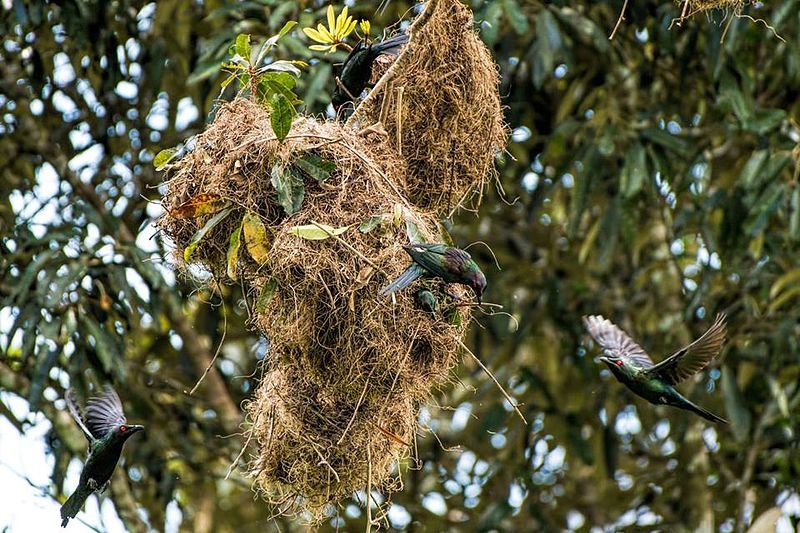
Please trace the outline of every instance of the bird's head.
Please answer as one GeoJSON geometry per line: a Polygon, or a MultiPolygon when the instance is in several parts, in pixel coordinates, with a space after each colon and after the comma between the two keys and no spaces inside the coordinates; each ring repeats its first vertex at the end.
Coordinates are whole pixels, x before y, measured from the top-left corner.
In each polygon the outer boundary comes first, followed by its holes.
{"type": "Polygon", "coordinates": [[[487,281],[485,276],[480,269],[477,269],[469,274],[469,285],[475,293],[478,303],[482,303],[482,296],[485,289],[487,285],[487,281]]]}
{"type": "Polygon", "coordinates": [[[597,358],[606,364],[614,374],[628,374],[628,368],[624,360],[620,355],[608,350],[604,350],[602,355],[597,358]]]}
{"type": "Polygon", "coordinates": [[[145,429],[143,425],[120,424],[114,431],[116,438],[125,441],[133,435],[145,429]]]}

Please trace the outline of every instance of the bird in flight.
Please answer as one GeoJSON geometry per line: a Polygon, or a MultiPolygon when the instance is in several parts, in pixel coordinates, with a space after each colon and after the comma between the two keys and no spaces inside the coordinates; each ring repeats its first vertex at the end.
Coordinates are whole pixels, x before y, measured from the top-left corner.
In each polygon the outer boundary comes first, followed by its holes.
{"type": "Polygon", "coordinates": [[[635,393],[653,404],[669,405],[693,412],[712,422],[728,423],[727,421],[691,402],[677,391],[674,386],[704,369],[720,351],[726,336],[725,314],[719,314],[709,329],[699,338],[656,365],[644,350],[622,330],[610,321],[598,315],[583,317],[584,324],[589,333],[602,349],[602,355],[599,359],[607,365],[617,379],[635,393]]]}
{"type": "Polygon", "coordinates": [[[413,262],[400,276],[385,287],[381,289],[380,294],[390,294],[406,287],[419,277],[426,277],[439,278],[448,283],[459,283],[471,287],[480,303],[487,283],[485,276],[477,264],[466,251],[443,244],[423,243],[417,243],[404,246],[405,251],[409,254],[413,262]]]}
{"type": "Polygon", "coordinates": [[[123,410],[119,395],[107,384],[102,395],[88,400],[84,414],[75,400],[74,392],[69,388],[66,395],[66,401],[69,411],[89,441],[89,455],[81,474],[78,486],[61,508],[62,527],[66,527],[70,519],[75,517],[90,494],[98,490],[102,491],[110,479],[119,459],[125,442],[134,434],[145,429],[140,425],[128,425],[123,410]]]}

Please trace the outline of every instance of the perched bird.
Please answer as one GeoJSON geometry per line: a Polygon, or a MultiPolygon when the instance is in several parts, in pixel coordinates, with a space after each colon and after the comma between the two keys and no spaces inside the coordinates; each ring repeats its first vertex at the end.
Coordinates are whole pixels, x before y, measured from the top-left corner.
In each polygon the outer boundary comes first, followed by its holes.
{"type": "Polygon", "coordinates": [[[652,361],[645,351],[624,332],[610,321],[600,316],[583,317],[586,328],[602,349],[603,353],[599,360],[605,362],[617,379],[635,393],[653,404],[665,404],[693,412],[712,422],[727,423],[727,421],[691,402],[677,391],[674,386],[705,368],[719,352],[725,340],[726,332],[725,315],[719,314],[710,328],[698,339],[657,364],[652,361]]]}
{"type": "Polygon", "coordinates": [[[418,243],[404,246],[405,251],[411,256],[413,263],[396,279],[381,290],[379,294],[390,294],[406,287],[419,277],[438,277],[448,283],[457,283],[467,285],[473,289],[480,304],[487,282],[483,273],[477,264],[466,251],[443,244],[418,243]]]}
{"type": "Polygon", "coordinates": [[[379,42],[367,44],[362,40],[354,47],[342,65],[332,97],[332,103],[337,112],[343,104],[360,96],[369,83],[372,71],[372,66],[376,58],[382,54],[397,54],[400,48],[408,42],[408,36],[404,33],[379,42]]]}
{"type": "Polygon", "coordinates": [[[145,429],[140,425],[128,425],[118,395],[110,386],[106,385],[103,394],[99,397],[93,397],[88,400],[85,415],[81,411],[75,400],[74,393],[71,389],[67,391],[66,400],[70,413],[86,436],[89,442],[89,455],[81,474],[78,487],[61,507],[62,527],[66,527],[70,519],[75,517],[90,494],[98,490],[102,491],[110,479],[119,459],[125,442],[134,434],[145,429]]]}
{"type": "Polygon", "coordinates": [[[436,314],[438,310],[438,301],[433,292],[427,289],[418,289],[414,295],[414,302],[418,308],[432,315],[436,314]]]}

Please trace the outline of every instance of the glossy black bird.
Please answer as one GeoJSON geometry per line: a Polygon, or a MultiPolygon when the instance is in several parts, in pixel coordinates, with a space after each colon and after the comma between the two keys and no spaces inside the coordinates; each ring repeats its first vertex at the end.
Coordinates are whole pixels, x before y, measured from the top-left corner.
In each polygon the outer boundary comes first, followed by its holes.
{"type": "Polygon", "coordinates": [[[85,415],[81,411],[75,400],[74,393],[71,389],[67,391],[66,400],[70,412],[89,441],[89,455],[81,474],[78,487],[61,507],[62,527],[66,527],[70,519],[75,517],[82,507],[85,501],[93,492],[104,489],[110,479],[119,459],[125,442],[134,434],[145,429],[140,425],[128,425],[118,395],[110,386],[106,385],[103,394],[99,397],[93,397],[88,400],[85,415]]]}
{"type": "Polygon", "coordinates": [[[635,393],[653,404],[665,404],[693,412],[712,422],[728,423],[724,419],[696,405],[680,394],[674,386],[705,368],[720,351],[726,335],[725,315],[719,314],[710,328],[698,339],[657,364],[652,361],[645,351],[624,332],[610,321],[600,316],[583,317],[585,326],[593,338],[602,348],[604,354],[600,358],[610,369],[617,379],[635,393]]]}
{"type": "Polygon", "coordinates": [[[332,104],[337,111],[345,103],[359,97],[369,83],[372,72],[372,67],[376,58],[382,54],[398,54],[400,48],[408,42],[408,36],[404,33],[379,42],[367,44],[362,40],[354,47],[342,65],[332,97],[332,104]]]}
{"type": "Polygon", "coordinates": [[[438,310],[438,301],[435,295],[429,289],[418,289],[414,294],[414,301],[416,306],[420,309],[434,316],[435,316],[438,310]]]}
{"type": "Polygon", "coordinates": [[[379,294],[390,294],[406,287],[419,277],[433,277],[440,278],[448,283],[457,283],[466,285],[472,288],[480,303],[487,283],[485,276],[477,264],[466,251],[442,244],[418,243],[404,246],[405,251],[411,256],[413,263],[396,279],[381,290],[379,294]]]}

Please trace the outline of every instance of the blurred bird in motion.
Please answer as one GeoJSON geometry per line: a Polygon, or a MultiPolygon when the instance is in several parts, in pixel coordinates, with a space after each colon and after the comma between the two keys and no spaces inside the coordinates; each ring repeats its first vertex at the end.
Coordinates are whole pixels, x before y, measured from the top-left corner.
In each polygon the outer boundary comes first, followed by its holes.
{"type": "Polygon", "coordinates": [[[618,380],[635,393],[653,404],[669,405],[693,412],[712,422],[728,423],[727,421],[693,403],[679,393],[673,386],[703,370],[720,351],[726,336],[725,314],[719,314],[709,329],[699,338],[656,365],[643,349],[615,324],[599,315],[583,317],[585,327],[602,349],[603,354],[599,359],[607,365],[618,380]]]}
{"type": "Polygon", "coordinates": [[[439,278],[448,283],[456,283],[466,285],[473,289],[479,304],[487,284],[485,276],[477,264],[466,251],[443,244],[419,243],[404,246],[404,250],[411,256],[413,263],[396,279],[381,290],[379,294],[390,294],[406,287],[419,277],[426,277],[439,278]]]}
{"type": "Polygon", "coordinates": [[[346,103],[358,98],[367,87],[371,76],[373,63],[382,54],[390,54],[397,55],[401,47],[408,43],[408,35],[400,34],[380,42],[368,44],[362,40],[354,47],[342,65],[332,97],[332,103],[337,112],[346,103]]]}
{"type": "Polygon", "coordinates": [[[102,491],[110,479],[119,459],[125,442],[134,434],[145,429],[140,425],[128,425],[125,417],[120,399],[116,393],[110,386],[106,385],[102,395],[88,399],[85,413],[83,413],[75,400],[74,391],[67,390],[66,401],[69,411],[89,441],[89,455],[81,473],[78,486],[61,508],[62,527],[66,527],[70,519],[75,517],[90,494],[96,491],[102,491]]]}
{"type": "Polygon", "coordinates": [[[433,316],[435,316],[439,308],[437,299],[433,292],[428,289],[419,289],[414,294],[414,302],[417,307],[433,316]]]}

